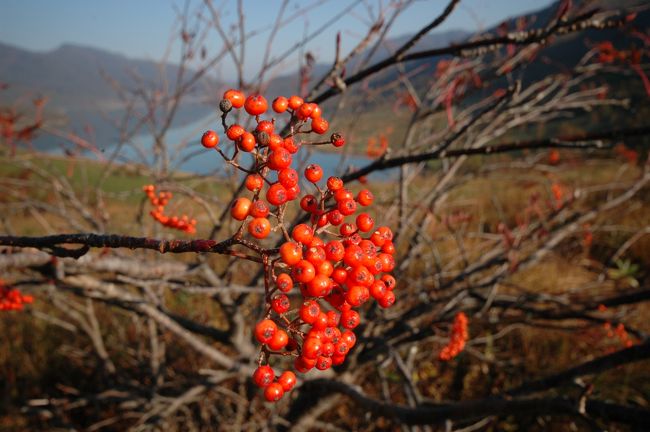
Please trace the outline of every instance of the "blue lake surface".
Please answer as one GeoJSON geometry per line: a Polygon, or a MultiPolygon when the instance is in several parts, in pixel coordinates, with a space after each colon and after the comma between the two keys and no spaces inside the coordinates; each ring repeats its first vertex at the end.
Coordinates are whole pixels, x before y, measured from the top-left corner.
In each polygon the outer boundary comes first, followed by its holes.
{"type": "MultiPolygon", "coordinates": [[[[233,170],[216,151],[207,150],[200,145],[200,138],[203,132],[208,129],[221,130],[220,120],[211,115],[190,124],[172,129],[166,134],[165,141],[169,154],[172,169],[204,175],[211,174],[225,174],[233,170]]],[[[304,146],[294,157],[293,167],[300,170],[309,163],[316,163],[322,166],[326,177],[333,175],[342,175],[354,168],[361,168],[373,161],[364,156],[346,154],[344,147],[332,152],[321,151],[314,147],[304,146]]],[[[133,148],[125,146],[120,152],[120,156],[118,160],[152,164],[153,158],[144,161],[133,148]]],[[[148,150],[146,154],[152,154],[153,139],[151,135],[141,134],[133,141],[143,148],[148,150]]],[[[396,169],[373,173],[370,177],[377,180],[387,180],[394,179],[396,175],[396,169]]],[[[232,142],[222,135],[219,146],[226,155],[231,156],[234,150],[232,142]]],[[[253,158],[248,154],[240,152],[240,164],[245,167],[250,167],[253,158]]],[[[112,150],[107,151],[109,155],[112,150]]]]}

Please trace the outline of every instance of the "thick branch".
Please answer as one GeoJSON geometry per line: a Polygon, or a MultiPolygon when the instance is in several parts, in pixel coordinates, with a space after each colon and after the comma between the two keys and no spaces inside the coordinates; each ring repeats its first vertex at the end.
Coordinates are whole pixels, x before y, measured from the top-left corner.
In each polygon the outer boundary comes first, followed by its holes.
{"type": "MultiPolygon", "coordinates": [[[[459,44],[455,44],[442,48],[419,51],[408,54],[395,55],[399,52],[349,77],[344,80],[345,86],[349,86],[377,73],[382,70],[401,62],[404,62],[447,55],[463,55],[471,51],[482,54],[490,50],[494,50],[506,45],[528,45],[536,43],[545,44],[551,36],[562,35],[592,28],[602,29],[620,26],[625,22],[624,18],[618,18],[607,21],[592,18],[593,13],[578,17],[571,21],[551,28],[509,33],[503,36],[483,38],[459,44]]],[[[339,87],[332,87],[316,97],[312,102],[321,103],[340,92],[339,87]]]]}
{"type": "Polygon", "coordinates": [[[550,148],[586,149],[590,148],[601,149],[606,147],[602,142],[630,137],[650,135],[650,127],[642,127],[630,128],[576,135],[558,138],[548,138],[526,141],[517,141],[491,146],[485,146],[476,148],[456,149],[452,150],[438,149],[428,152],[411,155],[400,156],[379,159],[360,169],[343,176],[344,182],[352,181],[375,171],[384,170],[407,164],[417,163],[437,159],[457,157],[468,155],[482,155],[511,152],[523,150],[550,148]]]}
{"type": "MultiPolygon", "coordinates": [[[[330,393],[335,392],[347,395],[356,403],[365,409],[378,415],[395,419],[402,423],[414,425],[437,424],[450,420],[466,420],[483,418],[488,416],[519,415],[570,415],[576,417],[581,417],[577,403],[567,398],[529,398],[521,399],[489,398],[451,403],[425,404],[413,408],[389,402],[378,401],[365,395],[358,389],[345,383],[323,379],[317,379],[306,383],[302,386],[301,391],[308,391],[313,388],[330,393]]],[[[599,401],[586,401],[586,414],[610,419],[647,428],[650,424],[650,412],[646,409],[617,405],[599,401]]]]}
{"type": "Polygon", "coordinates": [[[153,250],[163,253],[184,253],[188,252],[203,253],[235,254],[239,257],[253,259],[253,257],[246,256],[230,249],[231,246],[239,244],[259,253],[265,252],[270,253],[274,250],[266,251],[255,244],[242,239],[230,238],[221,242],[201,239],[197,240],[168,240],[117,235],[103,235],[88,233],[80,234],[63,234],[39,237],[17,236],[0,236],[0,245],[16,247],[30,247],[47,250],[54,255],[78,258],[88,252],[89,248],[114,248],[147,249],[153,250]],[[77,249],[62,248],[65,244],[82,246],[77,249]]]}
{"type": "Polygon", "coordinates": [[[525,383],[518,387],[507,392],[510,396],[523,395],[547,390],[558,386],[580,376],[602,372],[616,367],[625,364],[643,360],[650,358],[650,341],[634,346],[595,359],[581,364],[557,374],[535,381],[525,383]]]}

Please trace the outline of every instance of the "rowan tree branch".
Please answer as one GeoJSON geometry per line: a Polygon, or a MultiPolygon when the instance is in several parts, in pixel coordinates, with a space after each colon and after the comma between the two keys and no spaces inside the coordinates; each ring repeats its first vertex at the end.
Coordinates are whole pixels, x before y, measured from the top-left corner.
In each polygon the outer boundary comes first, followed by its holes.
{"type": "Polygon", "coordinates": [[[213,253],[231,255],[258,262],[262,262],[259,258],[229,249],[235,245],[241,245],[261,254],[268,254],[275,253],[276,249],[265,249],[252,242],[239,238],[230,238],[220,242],[202,239],[196,240],[169,240],[140,237],[134,237],[111,234],[104,235],[88,233],[62,234],[38,237],[20,236],[0,236],[0,246],[31,247],[47,251],[54,256],[79,258],[88,252],[90,248],[113,248],[146,249],[154,250],[163,253],[184,253],[188,252],[201,253],[213,253]],[[69,249],[61,246],[66,245],[82,245],[77,249],[69,249]]]}
{"type": "Polygon", "coordinates": [[[482,155],[513,152],[517,151],[550,148],[560,148],[581,150],[588,149],[600,149],[609,148],[602,141],[610,141],[630,137],[650,135],[650,127],[645,126],[633,128],[617,129],[609,131],[589,133],[556,138],[548,138],[525,141],[518,141],[481,147],[447,150],[445,146],[433,151],[410,155],[380,158],[362,168],[342,176],[344,182],[352,181],[376,171],[389,169],[404,165],[439,159],[475,155],[482,155]]]}
{"type": "MultiPolygon", "coordinates": [[[[390,402],[379,401],[365,395],[360,389],[342,382],[324,379],[317,379],[305,383],[301,388],[301,392],[320,391],[326,393],[341,393],[351,398],[356,404],[377,415],[397,420],[402,423],[410,425],[429,425],[442,423],[448,420],[452,421],[478,419],[491,416],[518,415],[526,414],[539,415],[562,416],[570,415],[578,418],[582,418],[577,402],[565,397],[547,398],[532,398],[510,399],[496,397],[474,400],[449,403],[425,403],[413,408],[390,402]]],[[[650,424],[650,410],[637,407],[623,406],[601,401],[594,401],[586,400],[585,414],[647,428],[650,424]]]]}
{"type": "Polygon", "coordinates": [[[621,365],[644,360],[650,358],[650,340],[644,343],[620,350],[608,355],[602,356],[551,376],[534,381],[525,383],[513,389],[505,393],[512,396],[520,396],[547,390],[558,386],[580,376],[602,372],[616,367],[621,365]]]}
{"type": "MultiPolygon", "coordinates": [[[[398,63],[448,55],[480,55],[507,45],[529,45],[535,43],[546,44],[551,36],[558,36],[590,29],[602,29],[622,26],[626,21],[625,17],[619,17],[604,21],[593,17],[597,10],[577,17],[570,21],[564,22],[549,28],[510,33],[500,36],[482,38],[458,44],[453,44],[446,47],[420,51],[407,54],[399,50],[394,54],[386,59],[376,63],[343,80],[347,87],[398,63]]],[[[314,98],[312,102],[320,103],[335,95],[341,91],[339,87],[331,87],[314,98]]]]}

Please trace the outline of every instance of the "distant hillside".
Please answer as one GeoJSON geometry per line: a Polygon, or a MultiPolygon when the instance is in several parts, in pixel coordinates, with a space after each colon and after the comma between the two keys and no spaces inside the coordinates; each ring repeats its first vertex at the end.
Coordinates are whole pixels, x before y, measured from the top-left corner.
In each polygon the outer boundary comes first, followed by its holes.
{"type": "MultiPolygon", "coordinates": [[[[173,82],[179,71],[179,66],[171,64],[160,64],[152,61],[129,58],[120,54],[84,46],[65,44],[54,50],[46,52],[35,52],[0,43],[0,82],[8,87],[0,93],[0,104],[13,104],[17,101],[27,106],[32,98],[43,96],[47,98],[45,113],[46,120],[59,126],[79,133],[90,128],[98,144],[103,146],[114,142],[117,132],[106,118],[116,118],[122,107],[115,90],[106,78],[107,77],[125,88],[133,88],[137,83],[153,89],[165,80],[173,82]]],[[[203,104],[201,89],[214,84],[204,80],[196,84],[176,119],[179,125],[206,115],[211,108],[203,104]]],[[[55,145],[57,140],[49,136],[43,136],[37,140],[38,147],[45,148],[55,145]]]]}
{"type": "Polygon", "coordinates": [[[0,94],[2,100],[11,100],[26,94],[41,94],[49,97],[49,104],[69,110],[92,109],[118,99],[116,93],[105,78],[109,77],[127,88],[132,88],[135,84],[135,75],[146,85],[154,85],[161,82],[163,77],[173,81],[179,69],[177,65],[169,64],[161,65],[152,61],[129,58],[120,54],[84,46],[65,44],[52,51],[46,52],[34,52],[0,43],[0,81],[9,84],[9,89],[0,94]]]}
{"type": "MultiPolygon", "coordinates": [[[[68,119],[60,125],[80,133],[89,126],[100,145],[108,145],[115,141],[116,131],[105,118],[118,115],[122,107],[113,88],[106,80],[105,75],[128,88],[135,85],[135,76],[146,85],[154,86],[164,78],[173,82],[179,70],[178,66],[131,58],[113,52],[82,46],[66,44],[50,52],[34,52],[0,43],[0,84],[7,84],[8,88],[0,92],[0,105],[22,101],[28,104],[32,97],[47,96],[46,114],[55,119],[68,119]]],[[[617,29],[603,31],[589,31],[560,38],[552,46],[542,50],[535,61],[515,73],[524,80],[536,79],[551,72],[558,72],[558,65],[569,68],[596,42],[609,39],[619,48],[628,48],[633,41],[617,29]]],[[[214,89],[218,84],[206,79],[196,85],[193,92],[178,112],[176,126],[183,125],[208,114],[212,108],[205,101],[206,88],[214,89]]],[[[371,56],[368,49],[347,67],[345,72],[348,77],[364,64],[370,65],[385,58],[412,36],[402,35],[387,39],[371,56]]],[[[425,50],[461,42],[473,36],[460,30],[425,35],[412,50],[425,50]]],[[[411,79],[417,88],[424,89],[432,78],[436,66],[441,57],[405,63],[406,72],[419,72],[411,79]]],[[[269,83],[266,94],[270,97],[297,93],[298,74],[295,70],[289,74],[277,77],[269,83]]],[[[556,14],[557,2],[548,7],[527,15],[528,28],[543,26],[556,14]]],[[[589,5],[626,8],[645,2],[638,0],[598,0],[589,5]]],[[[394,80],[398,74],[396,68],[390,68],[373,77],[370,86],[377,87],[394,80]]],[[[645,11],[638,14],[634,24],[643,31],[650,27],[650,12],[645,11]]],[[[330,70],[331,64],[320,62],[314,66],[312,84],[330,70]]],[[[46,147],[55,144],[50,136],[46,142],[42,137],[39,144],[46,147]]],[[[506,20],[509,29],[513,29],[516,16],[506,20]]],[[[351,92],[359,91],[361,86],[350,87],[351,92]]],[[[485,31],[496,35],[497,27],[485,31]]],[[[377,103],[384,103],[381,97],[377,103]]]]}
{"type": "MultiPolygon", "coordinates": [[[[365,65],[370,65],[386,58],[396,49],[413,36],[409,35],[402,35],[386,39],[377,50],[371,55],[368,49],[347,65],[346,71],[348,75],[361,66],[363,61],[365,65]]],[[[446,46],[452,43],[459,42],[470,36],[470,33],[462,30],[451,30],[446,32],[434,33],[426,35],[420,40],[416,46],[418,50],[432,49],[446,46]]],[[[293,94],[297,92],[299,80],[298,71],[277,77],[270,82],[268,86],[268,93],[274,97],[280,95],[293,94]]],[[[312,70],[313,82],[318,82],[324,75],[330,71],[332,63],[317,63],[312,70]]]]}

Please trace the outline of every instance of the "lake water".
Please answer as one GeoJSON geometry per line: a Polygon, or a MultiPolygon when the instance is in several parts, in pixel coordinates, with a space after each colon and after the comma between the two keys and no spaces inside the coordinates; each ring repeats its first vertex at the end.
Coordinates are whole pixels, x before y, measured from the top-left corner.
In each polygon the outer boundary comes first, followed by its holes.
{"type": "MultiPolygon", "coordinates": [[[[171,165],[173,169],[205,175],[210,174],[225,174],[227,165],[217,152],[204,149],[200,143],[200,137],[205,130],[211,128],[217,130],[221,129],[220,119],[211,115],[184,126],[171,129],[166,136],[166,143],[171,160],[176,162],[171,165]]],[[[340,176],[352,168],[360,168],[370,163],[370,159],[364,156],[346,154],[345,147],[332,152],[327,152],[316,150],[305,145],[294,157],[293,168],[300,169],[308,163],[317,163],[322,166],[326,177],[332,175],[340,176]]],[[[126,160],[151,164],[153,157],[144,162],[131,147],[121,150],[120,160],[126,160]]],[[[144,149],[152,149],[153,139],[150,135],[142,134],[133,140],[144,149]]],[[[233,143],[222,135],[219,144],[223,151],[230,156],[233,152],[233,143]]],[[[395,170],[371,174],[371,178],[379,180],[393,178],[395,174],[395,170]]],[[[249,167],[252,161],[250,154],[240,153],[242,166],[249,167]]]]}

